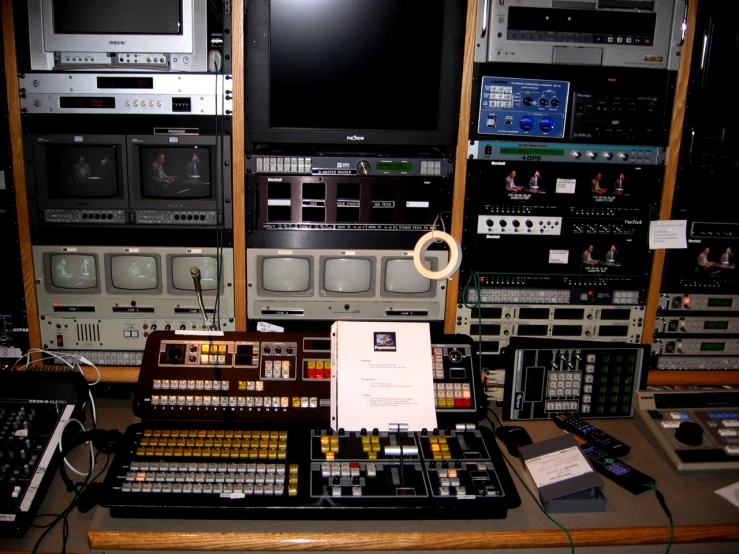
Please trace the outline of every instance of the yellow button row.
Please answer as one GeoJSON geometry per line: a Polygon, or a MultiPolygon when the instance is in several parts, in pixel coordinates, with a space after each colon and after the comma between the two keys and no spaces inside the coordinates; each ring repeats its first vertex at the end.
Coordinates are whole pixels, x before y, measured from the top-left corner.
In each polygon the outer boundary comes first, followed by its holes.
{"type": "Polygon", "coordinates": [[[454,408],[455,406],[454,402],[454,398],[438,398],[437,397],[436,402],[437,407],[442,408],[454,408]]]}
{"type": "Polygon", "coordinates": [[[143,437],[138,444],[142,446],[158,446],[181,447],[215,447],[238,448],[254,448],[285,449],[287,440],[251,439],[219,439],[167,438],[143,437]]]}
{"type": "Polygon", "coordinates": [[[432,453],[433,452],[448,452],[449,450],[449,445],[447,444],[432,444],[430,445],[432,453]]]}
{"type": "Polygon", "coordinates": [[[331,369],[331,362],[329,361],[308,361],[307,364],[307,369],[331,369]]]}
{"type": "Polygon", "coordinates": [[[286,459],[286,451],[277,449],[273,450],[266,449],[244,448],[183,448],[155,447],[151,446],[145,447],[141,446],[136,449],[136,456],[179,457],[202,457],[219,458],[260,460],[279,459],[286,459]]]}
{"type": "Polygon", "coordinates": [[[361,439],[362,444],[369,443],[375,444],[379,444],[379,436],[371,435],[373,436],[362,436],[361,439]]]}
{"type": "Polygon", "coordinates": [[[261,439],[278,440],[287,440],[287,431],[272,431],[224,430],[186,430],[148,429],[143,430],[143,437],[156,437],[209,438],[261,439]]]}
{"type": "Polygon", "coordinates": [[[447,452],[432,452],[432,456],[434,460],[436,460],[451,459],[452,457],[450,452],[446,451],[447,452]]]}
{"type": "Polygon", "coordinates": [[[447,442],[447,437],[445,436],[430,436],[429,435],[428,440],[430,444],[435,444],[437,443],[442,444],[446,444],[447,442]]]}
{"type": "Polygon", "coordinates": [[[364,452],[377,452],[381,451],[381,445],[377,444],[373,444],[365,443],[362,446],[364,452]]]}
{"type": "Polygon", "coordinates": [[[206,354],[210,353],[213,354],[223,354],[227,353],[227,345],[223,344],[219,345],[213,344],[214,345],[208,344],[201,344],[201,353],[206,354]]]}

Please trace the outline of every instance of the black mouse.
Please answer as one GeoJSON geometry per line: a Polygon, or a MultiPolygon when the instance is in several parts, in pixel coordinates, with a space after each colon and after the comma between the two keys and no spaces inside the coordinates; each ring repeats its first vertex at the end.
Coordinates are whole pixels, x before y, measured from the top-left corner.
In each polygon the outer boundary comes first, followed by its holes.
{"type": "Polygon", "coordinates": [[[532,444],[533,442],[526,430],[522,427],[518,426],[502,426],[497,428],[496,433],[497,438],[501,440],[506,446],[509,454],[515,457],[520,457],[519,448],[520,447],[532,444]]]}

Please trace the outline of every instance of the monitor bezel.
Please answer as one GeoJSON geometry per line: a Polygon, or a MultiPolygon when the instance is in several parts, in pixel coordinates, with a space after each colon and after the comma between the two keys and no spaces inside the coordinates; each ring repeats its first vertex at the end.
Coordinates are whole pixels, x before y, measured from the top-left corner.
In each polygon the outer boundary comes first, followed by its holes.
{"type": "MultiPolygon", "coordinates": [[[[393,256],[385,256],[380,259],[381,267],[381,278],[380,293],[381,297],[386,298],[409,299],[422,298],[436,298],[436,288],[433,280],[430,280],[429,291],[417,293],[403,292],[394,292],[386,289],[386,282],[387,266],[388,262],[398,260],[405,260],[413,262],[413,257],[393,256]]],[[[436,258],[424,257],[425,264],[429,270],[434,271],[438,270],[436,258]]]]}
{"type": "Polygon", "coordinates": [[[163,210],[167,211],[188,210],[213,210],[222,212],[221,220],[226,220],[227,227],[230,228],[230,210],[226,209],[231,204],[230,155],[231,142],[228,136],[221,137],[210,135],[184,136],[175,135],[127,135],[128,160],[129,204],[131,210],[163,210]],[[142,192],[143,180],[142,182],[141,149],[155,146],[168,147],[208,147],[212,149],[211,164],[211,198],[174,200],[170,199],[144,198],[142,192]],[[223,201],[223,205],[219,211],[218,200],[219,195],[223,201]]]}
{"type": "Polygon", "coordinates": [[[333,297],[350,298],[360,298],[375,297],[377,286],[376,280],[377,266],[377,259],[373,256],[356,256],[326,255],[319,256],[319,296],[329,298],[333,297]],[[325,285],[326,271],[326,263],[331,260],[346,260],[366,260],[370,262],[370,281],[369,290],[362,292],[335,292],[327,290],[325,285]]]}
{"type": "Polygon", "coordinates": [[[160,295],[163,289],[162,282],[161,257],[158,253],[145,251],[143,252],[105,253],[104,256],[105,270],[106,292],[110,294],[115,294],[131,296],[142,294],[160,295]],[[113,282],[113,276],[112,263],[113,259],[119,257],[152,257],[156,259],[157,273],[157,288],[148,290],[116,288],[113,282]]]}
{"type": "MultiPolygon", "coordinates": [[[[167,282],[167,294],[175,296],[195,297],[195,290],[187,291],[180,289],[174,287],[174,275],[173,260],[176,258],[214,258],[218,261],[217,255],[213,255],[200,253],[180,253],[176,254],[167,254],[166,262],[167,264],[166,270],[167,282]]],[[[203,297],[214,297],[218,294],[223,295],[225,288],[226,277],[224,271],[224,261],[221,257],[221,277],[220,288],[202,291],[203,297]]]]}
{"type": "Polygon", "coordinates": [[[247,41],[246,52],[247,96],[247,117],[248,121],[247,138],[248,143],[289,143],[386,145],[437,146],[455,146],[457,141],[465,28],[465,3],[457,0],[444,0],[444,19],[441,67],[439,86],[439,104],[435,131],[346,129],[296,128],[275,128],[270,126],[270,0],[260,0],[250,5],[246,32],[248,37],[259,37],[247,41]]]}
{"type": "Polygon", "coordinates": [[[297,297],[302,298],[309,297],[313,297],[315,292],[314,273],[314,258],[312,255],[280,254],[274,255],[261,255],[257,256],[257,297],[278,297],[282,298],[297,297]],[[280,258],[303,259],[308,261],[309,267],[309,281],[307,291],[290,291],[284,292],[265,289],[263,285],[263,279],[264,263],[266,260],[280,258]]]}
{"type": "Polygon", "coordinates": [[[56,252],[52,251],[43,253],[43,267],[45,284],[45,289],[47,293],[52,293],[78,295],[97,295],[102,293],[100,260],[97,253],[81,252],[72,250],[56,252]],[[69,255],[90,256],[95,260],[96,280],[96,287],[87,289],[67,289],[58,287],[53,284],[53,280],[51,264],[53,256],[59,256],[61,255],[69,255]]]}
{"type": "MultiPolygon", "coordinates": [[[[129,187],[127,179],[127,152],[125,135],[94,135],[88,134],[48,135],[34,134],[26,138],[33,143],[26,151],[28,156],[32,151],[32,157],[27,160],[27,164],[34,169],[27,172],[28,191],[36,190],[35,201],[37,209],[100,209],[128,211],[129,205],[128,193],[129,187]],[[47,146],[74,146],[76,145],[103,146],[118,146],[117,170],[116,175],[119,187],[118,196],[106,198],[49,198],[49,180],[47,168],[47,146]]],[[[32,205],[34,198],[30,198],[32,205]]]]}

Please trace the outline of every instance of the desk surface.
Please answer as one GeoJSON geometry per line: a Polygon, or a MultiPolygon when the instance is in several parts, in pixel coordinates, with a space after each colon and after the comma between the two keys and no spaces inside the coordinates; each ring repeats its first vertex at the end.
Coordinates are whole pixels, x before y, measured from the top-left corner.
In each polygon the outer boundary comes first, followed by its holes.
{"type": "MultiPolygon", "coordinates": [[[[545,517],[515,478],[522,501],[521,507],[509,511],[506,520],[436,521],[286,521],[144,520],[111,518],[107,509],[99,508],[86,514],[74,513],[70,520],[72,531],[67,551],[86,552],[93,550],[236,550],[240,551],[289,550],[337,551],[346,550],[438,550],[568,546],[566,536],[545,517]]],[[[697,543],[719,541],[739,541],[739,510],[713,491],[739,480],[739,472],[719,474],[679,475],[640,431],[633,420],[599,421],[598,426],[632,446],[632,452],[623,460],[654,477],[672,513],[676,529],[674,543],[697,543]]],[[[667,519],[651,491],[635,497],[606,479],[607,511],[600,513],[557,514],[555,518],[570,531],[577,546],[644,544],[665,544],[668,536],[667,519]]],[[[99,427],[124,429],[132,420],[129,401],[98,401],[99,427]]],[[[40,513],[60,511],[71,498],[60,482],[55,482],[40,513]]],[[[543,440],[560,432],[552,422],[525,422],[533,441],[543,440]]],[[[40,532],[33,528],[24,539],[0,541],[0,548],[12,550],[31,550],[40,532]]],[[[59,551],[61,544],[60,529],[56,529],[42,544],[40,551],[59,551]]],[[[737,544],[713,544],[710,552],[736,552],[737,544]]],[[[677,552],[706,551],[706,547],[695,544],[694,549],[684,546],[677,552]]],[[[522,467],[518,459],[512,459],[513,467],[521,473],[522,467]]]]}

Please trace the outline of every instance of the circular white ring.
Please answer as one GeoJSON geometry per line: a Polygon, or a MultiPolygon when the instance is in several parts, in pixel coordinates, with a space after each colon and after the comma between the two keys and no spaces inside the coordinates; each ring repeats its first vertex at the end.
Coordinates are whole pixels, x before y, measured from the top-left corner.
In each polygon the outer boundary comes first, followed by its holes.
{"type": "Polygon", "coordinates": [[[450,235],[444,232],[436,231],[432,231],[422,236],[416,244],[413,254],[413,260],[415,268],[420,274],[426,278],[433,280],[440,280],[449,278],[459,269],[462,259],[460,244],[450,235]],[[441,240],[447,243],[449,250],[449,261],[446,267],[438,271],[432,271],[426,268],[422,262],[429,245],[437,240],[441,240]]]}

